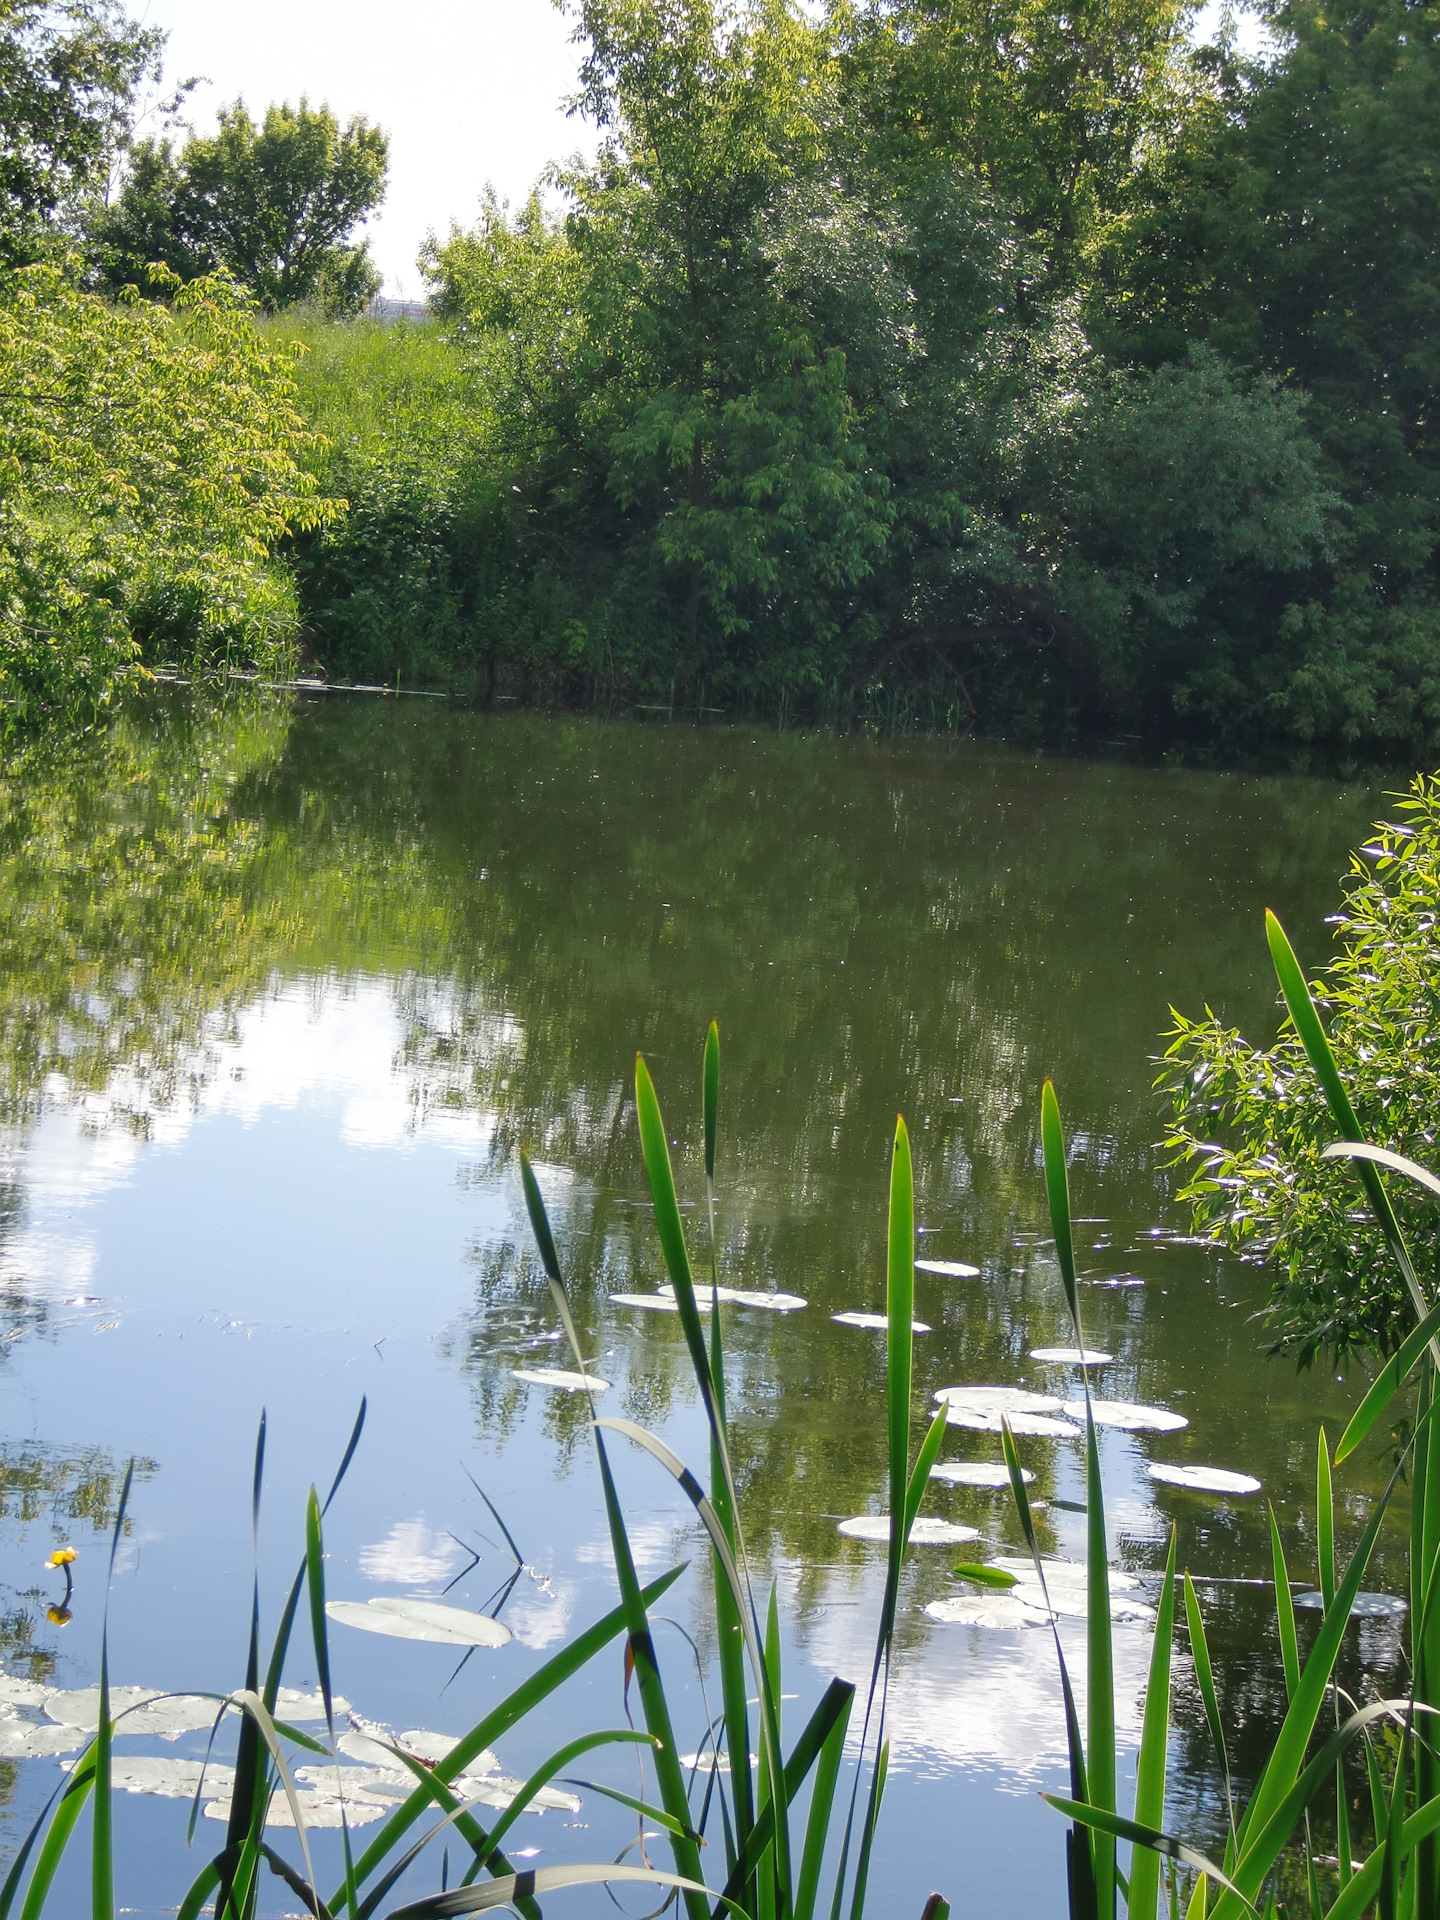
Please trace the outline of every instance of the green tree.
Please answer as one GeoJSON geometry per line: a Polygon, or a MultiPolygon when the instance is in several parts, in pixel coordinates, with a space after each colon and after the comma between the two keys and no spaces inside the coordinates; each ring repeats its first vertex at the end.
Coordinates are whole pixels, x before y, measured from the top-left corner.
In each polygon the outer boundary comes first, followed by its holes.
{"type": "Polygon", "coordinates": [[[1187,0],[1084,0],[1062,7],[1040,0],[837,0],[832,15],[843,52],[846,95],[865,136],[885,163],[903,168],[954,164],[1015,211],[1024,232],[1037,241],[1048,271],[1066,281],[1083,274],[1088,257],[1129,213],[1140,159],[1174,142],[1203,90],[1202,76],[1190,57],[1189,30],[1194,8],[1187,0]]]}
{"type": "Polygon", "coordinates": [[[314,439],[293,407],[292,356],[270,351],[226,283],[171,287],[174,305],[105,303],[57,268],[36,264],[0,275],[0,441],[9,455],[0,465],[0,696],[13,714],[91,710],[105,701],[141,655],[271,662],[282,656],[297,623],[292,579],[269,555],[290,529],[315,524],[339,511],[298,463],[314,439]]]}
{"type": "Polygon", "coordinates": [[[128,137],[138,91],[147,80],[158,79],[165,33],[130,22],[115,0],[0,0],[0,264],[19,264],[49,249],[57,216],[100,187],[128,137]]]}
{"type": "Polygon", "coordinates": [[[388,167],[388,140],[382,130],[355,116],[343,129],[328,107],[312,109],[303,97],[298,107],[272,104],[258,129],[241,102],[221,110],[214,136],[191,135],[177,155],[164,139],[139,143],[130,159],[128,177],[114,205],[97,224],[94,248],[109,286],[146,285],[146,268],[158,261],[183,278],[223,271],[241,284],[268,310],[313,300],[341,314],[360,311],[381,285],[366,242],[355,240],[355,230],[383,201],[388,167]]]}
{"type": "MultiPolygon", "coordinates": [[[[1288,1016],[1271,1048],[1257,1047],[1208,1010],[1196,1021],[1176,1012],[1160,1079],[1170,1110],[1169,1145],[1190,1176],[1179,1197],[1191,1204],[1197,1229],[1268,1269],[1271,1289],[1264,1311],[1276,1345],[1307,1365],[1319,1354],[1339,1360],[1353,1349],[1388,1354],[1413,1326],[1412,1301],[1348,1164],[1320,1158],[1337,1134],[1326,1100],[1288,1016]]],[[[1399,821],[1382,825],[1352,863],[1349,890],[1334,924],[1339,949],[1311,986],[1365,1138],[1433,1166],[1440,1115],[1437,1039],[1440,1034],[1440,776],[1419,776],[1397,806],[1399,821]]],[[[1392,1203],[1417,1249],[1434,1246],[1434,1204],[1407,1180],[1389,1183],[1392,1203]]]]}

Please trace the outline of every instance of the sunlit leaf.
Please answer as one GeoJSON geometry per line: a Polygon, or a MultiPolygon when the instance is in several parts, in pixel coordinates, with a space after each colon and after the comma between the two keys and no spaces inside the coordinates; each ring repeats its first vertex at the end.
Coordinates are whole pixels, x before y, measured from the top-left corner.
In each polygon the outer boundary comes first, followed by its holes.
{"type": "MultiPolygon", "coordinates": [[[[912,1524],[909,1542],[913,1545],[959,1544],[980,1537],[978,1528],[920,1515],[912,1524]]],[[[846,1537],[888,1544],[890,1536],[890,1518],[886,1515],[865,1515],[846,1520],[838,1524],[837,1531],[846,1537]]]]}
{"type": "MultiPolygon", "coordinates": [[[[888,1319],[885,1314],[854,1311],[847,1311],[831,1315],[832,1320],[839,1324],[872,1330],[885,1331],[888,1327],[888,1319]]],[[[926,1323],[912,1319],[912,1332],[916,1334],[928,1334],[933,1329],[926,1323]]]]}
{"type": "Polygon", "coordinates": [[[972,1595],[957,1595],[929,1602],[923,1610],[928,1617],[942,1623],[998,1630],[1038,1627],[1047,1624],[1047,1615],[1009,1593],[981,1593],[972,1595]]]}
{"type": "MultiPolygon", "coordinates": [[[[982,1488],[1009,1488],[1010,1482],[1008,1470],[1003,1462],[989,1463],[955,1462],[939,1462],[930,1469],[930,1477],[956,1484],[982,1488]]],[[[1030,1470],[1021,1470],[1025,1483],[1033,1482],[1035,1475],[1030,1470]]]]}
{"type": "MultiPolygon", "coordinates": [[[[1088,1408],[1096,1424],[1134,1431],[1177,1431],[1189,1425],[1187,1418],[1166,1409],[1118,1401],[1091,1399],[1088,1408]]],[[[1084,1422],[1087,1402],[1081,1399],[1064,1402],[1064,1411],[1073,1419],[1084,1422]]]]}
{"type": "Polygon", "coordinates": [[[1148,1466],[1149,1476],[1164,1483],[1194,1490],[1241,1495],[1253,1493],[1260,1489],[1261,1482],[1254,1477],[1226,1470],[1205,1466],[1177,1466],[1151,1462],[1148,1466]]]}
{"type": "Polygon", "coordinates": [[[511,1629],[488,1616],[434,1602],[400,1597],[383,1597],[366,1602],[328,1601],[325,1614],[339,1623],[398,1638],[462,1646],[500,1647],[512,1641],[511,1629]]]}
{"type": "Polygon", "coordinates": [[[556,1368],[511,1369],[512,1377],[526,1383],[574,1392],[579,1391],[602,1392],[608,1390],[611,1383],[597,1376],[556,1368]]]}
{"type": "Polygon", "coordinates": [[[971,1278],[980,1276],[981,1269],[964,1263],[936,1260],[918,1259],[913,1263],[917,1271],[953,1278],[971,1278]]]}
{"type": "Polygon", "coordinates": [[[1111,1364],[1114,1358],[1111,1354],[1097,1350],[1083,1350],[1073,1347],[1042,1347],[1030,1350],[1029,1358],[1043,1364],[1078,1366],[1082,1364],[1093,1367],[1111,1364]]]}
{"type": "MultiPolygon", "coordinates": [[[[1377,1592],[1359,1591],[1355,1596],[1350,1608],[1350,1617],[1371,1618],[1396,1617],[1408,1611],[1408,1602],[1402,1598],[1377,1592]]],[[[1323,1611],[1326,1603],[1322,1591],[1316,1590],[1293,1594],[1294,1607],[1323,1611]]]]}

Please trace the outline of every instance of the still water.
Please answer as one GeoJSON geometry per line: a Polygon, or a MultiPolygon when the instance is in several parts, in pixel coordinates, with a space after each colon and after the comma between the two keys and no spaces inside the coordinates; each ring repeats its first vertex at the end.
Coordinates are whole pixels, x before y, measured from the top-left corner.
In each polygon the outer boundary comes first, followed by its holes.
{"type": "MultiPolygon", "coordinates": [[[[262,1407],[270,1425],[259,1583],[268,1626],[301,1550],[304,1490],[328,1482],[363,1394],[366,1434],[326,1528],[332,1598],[431,1594],[483,1609],[513,1565],[470,1476],[495,1503],[528,1564],[502,1608],[515,1642],[456,1666],[450,1649],[334,1629],[335,1684],[367,1721],[456,1734],[614,1601],[614,1576],[583,1402],[517,1381],[513,1368],[566,1362],[518,1194],[517,1148],[537,1161],[606,1409],[652,1426],[698,1468],[706,1451],[678,1322],[608,1301],[664,1281],[634,1133],[632,1059],[643,1049],[664,1103],[683,1195],[698,1199],[700,1044],[712,1015],[722,1028],[721,1277],[806,1297],[795,1315],[725,1308],[732,1420],[751,1548],[780,1589],[791,1716],[807,1714],[832,1673],[866,1679],[885,1552],[836,1534],[838,1520],[884,1508],[883,1336],[831,1318],[883,1306],[888,1147],[897,1111],[912,1130],[923,1255],[980,1268],[973,1280],[917,1274],[916,1429],[936,1387],[971,1382],[1069,1386],[1028,1350],[1070,1342],[1037,1173],[1039,1083],[1055,1078],[1071,1138],[1089,1342],[1113,1354],[1104,1393],[1185,1413],[1184,1432],[1103,1436],[1114,1561],[1153,1573],[1174,1523],[1181,1562],[1206,1578],[1212,1645],[1242,1775],[1278,1723],[1279,1657],[1265,1592],[1233,1582],[1269,1573],[1263,1497],[1274,1499],[1298,1570],[1311,1570],[1315,1439],[1364,1389],[1262,1356],[1257,1275],[1189,1243],[1156,1147],[1162,1123],[1149,1087],[1168,1007],[1212,1007],[1262,1041],[1277,1023],[1260,913],[1273,905],[1308,963],[1321,961],[1346,859],[1383,803],[1377,788],[1087,764],[990,747],[605,725],[342,697],[206,708],[166,699],[74,747],[12,751],[0,790],[0,1096],[5,1124],[0,1269],[5,1668],[59,1688],[95,1681],[107,1532],[127,1460],[138,1476],[110,1600],[112,1678],[160,1689],[239,1685],[249,1607],[251,1447],[262,1407]],[[1157,1485],[1147,1461],[1223,1466],[1259,1476],[1265,1495],[1232,1501],[1157,1485]],[[42,1563],[62,1543],[78,1549],[71,1624],[46,1619],[63,1585],[42,1563]]],[[[1063,1727],[1049,1635],[941,1626],[922,1609],[956,1588],[947,1547],[916,1549],[902,1591],[891,1779],[873,1877],[886,1915],[915,1915],[934,1886],[965,1912],[1047,1917],[1063,1911],[1063,1824],[1035,1795],[1065,1784],[1063,1727]]],[[[183,1802],[120,1796],[120,1905],[170,1911],[223,1830],[203,1821],[187,1858],[183,1802]]],[[[522,1775],[580,1727],[624,1724],[619,1646],[500,1746],[505,1771],[522,1775]]],[[[618,1461],[642,1573],[705,1557],[689,1510],[651,1462],[618,1461]]],[[[528,1864],[614,1857],[635,1834],[632,1815],[588,1792],[580,1809],[526,1816],[512,1839],[528,1864]]],[[[1046,1438],[1022,1442],[1050,1551],[1083,1553],[1081,1449],[1046,1438]]],[[[686,1580],[666,1599],[658,1646],[692,1748],[705,1717],[689,1642],[709,1651],[704,1583],[686,1580]]],[[[1178,1821],[1213,1832],[1214,1772],[1183,1647],[1172,1758],[1178,1821]]],[[[967,1558],[1016,1548],[1008,1496],[937,1483],[929,1511],[982,1529],[967,1558]]],[[[7,1849],[60,1778],[56,1758],[0,1760],[7,1849]]],[[[1149,1635],[1117,1632],[1121,1737],[1133,1748],[1149,1635]]],[[[1399,1628],[1381,1619],[1351,1626],[1350,1683],[1396,1665],[1399,1628]]],[[[1338,1489],[1349,1534],[1380,1468],[1365,1461],[1338,1489]]],[[[944,1458],[992,1459],[995,1441],[955,1429],[944,1458]]],[[[634,1764],[599,1755],[592,1776],[635,1793],[634,1764]]],[[[554,1896],[554,1914],[609,1911],[596,1891],[554,1896]]],[[[1384,1546],[1369,1585],[1397,1587],[1399,1558],[1384,1546]]],[[[203,1734],[126,1750],[198,1755],[203,1734]]],[[[313,1685],[313,1658],[298,1637],[288,1679],[313,1685]]],[[[298,1905],[276,1880],[271,1911],[298,1905]]]]}

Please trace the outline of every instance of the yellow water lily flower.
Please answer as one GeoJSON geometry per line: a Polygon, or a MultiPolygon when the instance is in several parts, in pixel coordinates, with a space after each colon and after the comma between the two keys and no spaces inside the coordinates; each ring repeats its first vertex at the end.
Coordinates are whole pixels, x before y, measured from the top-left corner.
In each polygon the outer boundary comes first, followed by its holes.
{"type": "Polygon", "coordinates": [[[64,1547],[54,1550],[46,1563],[49,1568],[54,1569],[67,1566],[75,1561],[77,1557],[77,1551],[69,1547],[64,1547]]]}
{"type": "Polygon", "coordinates": [[[73,1616],[68,1608],[52,1604],[47,1610],[46,1618],[52,1625],[63,1626],[69,1624],[73,1616]]]}

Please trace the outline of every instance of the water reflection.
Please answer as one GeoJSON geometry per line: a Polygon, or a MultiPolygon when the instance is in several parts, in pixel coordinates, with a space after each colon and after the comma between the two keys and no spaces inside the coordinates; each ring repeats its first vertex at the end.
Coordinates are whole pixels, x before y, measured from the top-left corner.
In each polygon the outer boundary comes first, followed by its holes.
{"type": "MultiPolygon", "coordinates": [[[[219,1430],[238,1408],[247,1437],[260,1401],[371,1399],[385,1435],[353,1539],[332,1549],[351,1586],[437,1590],[458,1573],[479,1605],[498,1559],[435,1479],[436,1434],[517,1488],[526,1571],[506,1605],[521,1647],[542,1649],[599,1608],[610,1552],[592,1497],[583,1401],[526,1387],[511,1370],[564,1357],[512,1178],[517,1144],[535,1155],[570,1276],[585,1354],[616,1387],[606,1401],[702,1459],[679,1324],[609,1302],[662,1278],[634,1136],[630,1071],[639,1046],[656,1073],[685,1197],[698,1199],[698,1045],[712,1013],[723,1026],[720,1263],[730,1284],[803,1294],[803,1315],[725,1309],[737,1466],[753,1549],[777,1570],[796,1608],[791,1659],[863,1677],[873,1630],[878,1554],[834,1529],[883,1499],[882,1341],[830,1316],[881,1304],[887,1140],[902,1108],[914,1139],[925,1254],[980,1269],[973,1280],[918,1274],[917,1412],[942,1385],[1070,1382],[1028,1352],[1071,1340],[1043,1222],[1034,1095],[1044,1072],[1058,1080],[1073,1146],[1087,1340],[1113,1354],[1105,1394],[1185,1412],[1183,1433],[1103,1436],[1113,1547],[1121,1565],[1152,1573],[1176,1524],[1183,1563],[1221,1583],[1268,1569],[1262,1507],[1157,1487],[1147,1461],[1232,1466],[1262,1477],[1301,1560],[1314,1549],[1308,1518],[1317,1418],[1343,1419],[1351,1384],[1296,1379],[1260,1357],[1248,1314],[1257,1280],[1186,1242],[1157,1164],[1149,1060],[1169,1004],[1212,1007],[1263,1037],[1276,1018],[1258,926],[1272,904],[1313,960],[1339,873],[1378,805],[1369,790],[1041,760],[988,747],[700,733],[452,713],[425,702],[295,706],[249,700],[215,710],[161,701],[76,747],[13,753],[0,782],[0,1108],[12,1120],[0,1230],[0,1333],[45,1445],[62,1443],[61,1359],[91,1384],[114,1458],[139,1446],[161,1463],[151,1502],[178,1555],[190,1501],[244,1452],[219,1430]]],[[[940,1549],[907,1574],[894,1705],[898,1764],[1027,1786],[1063,1752],[1049,1636],[936,1627],[922,1607],[954,1586],[940,1549]]],[[[1278,1661],[1261,1591],[1209,1587],[1213,1649],[1243,1778],[1274,1725],[1278,1661]]],[[[1047,1552],[1080,1553],[1083,1485],[1073,1441],[1024,1441],[1047,1552]]],[[[649,1569],[698,1553],[687,1516],[636,1470],[636,1539],[649,1569]]],[[[1202,1805],[1212,1762],[1182,1650],[1177,1669],[1179,1793],[1202,1805]]],[[[1019,1544],[1003,1495],[937,1484],[933,1512],[981,1528],[986,1548],[1019,1544]]],[[[1399,1649],[1393,1622],[1356,1627],[1347,1683],[1388,1673],[1399,1649]]],[[[1121,1728],[1133,1736],[1149,1636],[1119,1636],[1121,1728]]],[[[991,1459],[994,1440],[955,1430],[946,1457],[991,1459]]],[[[1351,1531],[1381,1467],[1349,1479],[1351,1531]]],[[[675,1605],[703,1639],[704,1607],[693,1591],[675,1605]]],[[[1374,1584],[1399,1577],[1387,1545],[1374,1584]]]]}

